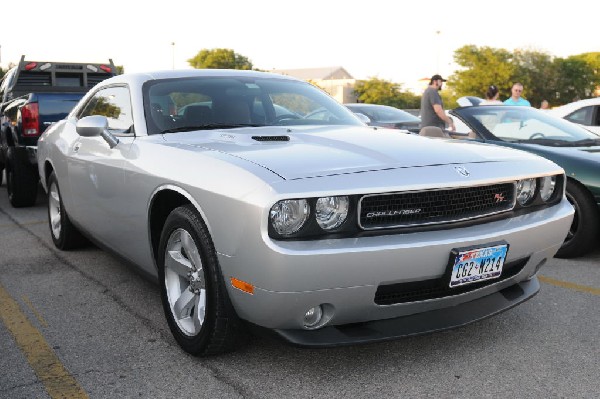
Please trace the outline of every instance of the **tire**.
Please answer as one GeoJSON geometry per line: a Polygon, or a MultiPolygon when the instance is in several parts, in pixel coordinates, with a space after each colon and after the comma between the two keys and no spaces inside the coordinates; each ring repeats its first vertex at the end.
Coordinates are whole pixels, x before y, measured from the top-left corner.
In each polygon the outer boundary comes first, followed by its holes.
{"type": "Polygon", "coordinates": [[[600,227],[600,213],[598,207],[591,194],[582,186],[578,183],[570,180],[567,183],[566,194],[567,198],[575,209],[575,213],[574,218],[566,238],[555,257],[564,258],[572,258],[581,256],[585,254],[595,247],[599,239],[600,227]]]}
{"type": "Polygon", "coordinates": [[[185,205],[177,208],[171,212],[166,221],[161,234],[158,255],[158,270],[162,302],[167,322],[174,337],[183,350],[195,356],[214,355],[235,350],[245,339],[245,333],[229,299],[213,245],[205,225],[192,205],[185,205]]]}
{"type": "Polygon", "coordinates": [[[0,186],[2,185],[4,172],[4,167],[2,164],[0,167],[0,186]]]}
{"type": "Polygon", "coordinates": [[[86,244],[87,240],[83,237],[79,231],[71,222],[64,206],[60,192],[56,175],[52,172],[48,180],[48,216],[49,226],[53,242],[56,247],[62,250],[68,250],[78,248],[86,244]]]}
{"type": "Polygon", "coordinates": [[[9,200],[12,206],[16,208],[32,206],[36,204],[38,184],[39,179],[35,168],[16,152],[15,147],[8,147],[7,151],[6,168],[7,191],[9,200]]]}

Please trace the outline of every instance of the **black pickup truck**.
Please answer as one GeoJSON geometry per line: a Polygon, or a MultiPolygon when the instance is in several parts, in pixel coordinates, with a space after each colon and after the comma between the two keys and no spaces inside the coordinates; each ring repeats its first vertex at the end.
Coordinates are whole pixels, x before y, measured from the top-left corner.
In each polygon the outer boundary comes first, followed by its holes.
{"type": "Polygon", "coordinates": [[[53,123],[66,117],[71,110],[85,93],[99,82],[115,75],[116,70],[112,60],[105,64],[95,63],[79,63],[26,61],[23,55],[18,65],[8,70],[0,82],[0,185],[2,181],[2,171],[6,171],[7,190],[10,203],[15,207],[23,207],[35,205],[39,179],[36,162],[37,141],[42,132],[53,123]]]}

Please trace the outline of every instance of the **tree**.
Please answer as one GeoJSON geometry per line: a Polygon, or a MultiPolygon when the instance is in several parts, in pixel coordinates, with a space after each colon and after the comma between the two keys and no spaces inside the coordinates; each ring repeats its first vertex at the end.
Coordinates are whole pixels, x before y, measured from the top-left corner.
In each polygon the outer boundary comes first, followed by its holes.
{"type": "Polygon", "coordinates": [[[467,45],[457,49],[454,53],[454,60],[462,69],[458,71],[448,79],[448,86],[451,86],[457,98],[464,96],[476,96],[483,97],[489,86],[493,84],[497,86],[501,93],[510,93],[510,89],[515,75],[516,68],[513,62],[513,55],[506,50],[487,47],[479,47],[472,45],[467,45]]]}
{"type": "Polygon", "coordinates": [[[398,84],[378,78],[373,77],[366,80],[359,80],[355,83],[354,90],[359,102],[363,103],[387,105],[399,108],[411,109],[420,107],[420,97],[411,93],[402,91],[402,86],[398,84]]]}
{"type": "Polygon", "coordinates": [[[250,60],[246,57],[236,53],[230,49],[218,48],[209,50],[205,49],[201,50],[197,55],[192,58],[187,60],[191,67],[198,69],[228,69],[251,70],[253,66],[250,60]]]}

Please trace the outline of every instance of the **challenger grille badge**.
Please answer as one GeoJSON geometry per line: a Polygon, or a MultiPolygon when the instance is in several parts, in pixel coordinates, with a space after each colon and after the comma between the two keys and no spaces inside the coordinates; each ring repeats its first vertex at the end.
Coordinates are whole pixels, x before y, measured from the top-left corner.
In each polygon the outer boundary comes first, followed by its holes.
{"type": "Polygon", "coordinates": [[[455,166],[455,170],[461,175],[465,177],[466,177],[470,176],[470,172],[465,168],[461,166],[455,166]]]}

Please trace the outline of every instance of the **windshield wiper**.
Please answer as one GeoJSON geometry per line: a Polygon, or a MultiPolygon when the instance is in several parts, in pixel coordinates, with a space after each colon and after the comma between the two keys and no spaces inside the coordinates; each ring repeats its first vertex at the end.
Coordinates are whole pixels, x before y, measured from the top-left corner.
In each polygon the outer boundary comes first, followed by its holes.
{"type": "Polygon", "coordinates": [[[570,145],[577,146],[593,146],[600,145],[600,139],[581,139],[583,140],[573,141],[575,142],[570,142],[570,145]]]}
{"type": "Polygon", "coordinates": [[[160,132],[160,134],[181,132],[197,130],[206,130],[223,129],[227,129],[245,127],[254,127],[265,126],[261,124],[221,124],[217,123],[215,124],[209,124],[189,126],[183,126],[175,128],[167,129],[160,132]]]}

